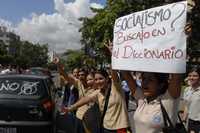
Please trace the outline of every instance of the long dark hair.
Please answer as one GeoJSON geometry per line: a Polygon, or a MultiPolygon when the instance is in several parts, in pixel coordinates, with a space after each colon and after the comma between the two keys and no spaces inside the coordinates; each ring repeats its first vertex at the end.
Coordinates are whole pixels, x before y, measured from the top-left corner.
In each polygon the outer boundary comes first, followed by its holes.
{"type": "Polygon", "coordinates": [[[109,79],[109,83],[111,83],[111,78],[110,80],[108,72],[104,69],[100,69],[98,70],[97,70],[93,73],[96,74],[100,74],[106,78],[107,79],[109,79]]]}

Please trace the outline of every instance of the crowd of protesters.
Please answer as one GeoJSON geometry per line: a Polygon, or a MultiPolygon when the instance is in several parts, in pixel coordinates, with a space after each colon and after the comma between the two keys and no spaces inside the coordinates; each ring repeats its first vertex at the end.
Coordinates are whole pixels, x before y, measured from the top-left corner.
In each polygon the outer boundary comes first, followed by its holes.
{"type": "MultiPolygon", "coordinates": [[[[75,130],[74,133],[176,133],[200,133],[200,68],[196,67],[189,70],[186,77],[187,87],[183,89],[182,86],[183,81],[182,80],[184,77],[180,74],[145,72],[135,72],[120,70],[113,70],[112,68],[102,69],[95,68],[97,69],[74,68],[72,74],[65,71],[63,65],[59,63],[59,58],[55,57],[54,62],[57,65],[60,76],[61,86],[64,87],[64,94],[60,112],[61,115],[70,115],[73,119],[74,122],[71,122],[75,130]],[[129,97],[132,97],[136,102],[137,106],[133,116],[131,118],[128,114],[129,97]],[[179,103],[182,98],[184,108],[181,110],[182,114],[180,118],[179,111],[180,113],[179,103]],[[178,122],[183,126],[178,129],[176,127],[178,122]],[[132,118],[133,123],[130,122],[132,118]]],[[[10,65],[6,67],[0,66],[0,74],[17,73],[24,73],[21,69],[17,68],[13,69],[10,65]]],[[[105,45],[111,53],[112,49],[112,44],[110,41],[105,45]]]]}
{"type": "MultiPolygon", "coordinates": [[[[189,133],[200,133],[200,112],[199,108],[200,100],[200,73],[199,68],[192,69],[188,73],[188,87],[182,91],[182,81],[183,77],[179,74],[170,74],[147,72],[142,72],[118,71],[110,69],[87,69],[87,71],[81,68],[77,68],[73,70],[73,74],[66,73],[63,68],[62,64],[59,63],[59,59],[57,57],[54,62],[54,63],[58,65],[60,75],[62,75],[67,84],[74,87],[74,89],[71,88],[68,93],[68,97],[70,97],[72,93],[75,100],[69,104],[62,106],[62,111],[60,112],[67,116],[71,111],[76,113],[76,127],[78,129],[77,133],[130,133],[128,132],[137,133],[165,133],[170,132],[167,128],[165,117],[167,112],[167,116],[174,127],[178,121],[179,111],[180,111],[179,104],[181,93],[183,91],[184,107],[183,114],[181,117],[181,123],[189,133]],[[128,118],[128,105],[129,97],[133,97],[136,101],[137,107],[133,116],[128,118]],[[100,113],[92,114],[92,113],[88,115],[88,110],[95,105],[97,105],[100,113]],[[93,117],[93,123],[92,125],[91,118],[86,117],[93,117]],[[130,119],[133,119],[134,123],[130,123],[130,119]],[[92,127],[99,124],[95,129],[92,127]],[[130,130],[133,125],[134,129],[130,130]],[[100,115],[98,117],[94,115],[100,115]],[[163,109],[166,113],[164,114],[163,109]],[[78,91],[71,91],[76,90],[78,91]]],[[[180,132],[185,131],[180,129],[180,132]]],[[[70,87],[65,88],[69,89],[70,87]]]]}
{"type": "MultiPolygon", "coordinates": [[[[170,119],[174,126],[178,121],[178,116],[179,112],[182,112],[181,119],[188,133],[200,133],[200,69],[198,66],[189,69],[185,78],[179,74],[170,74],[147,72],[115,71],[110,68],[98,69],[74,68],[71,74],[66,72],[58,60],[56,63],[59,69],[61,85],[64,87],[64,95],[60,112],[61,115],[67,115],[74,114],[72,118],[76,121],[70,124],[74,124],[75,133],[139,133],[143,132],[150,133],[162,133],[165,127],[163,112],[161,106],[162,103],[170,119]],[[128,116],[129,97],[135,100],[137,106],[133,116],[128,116]],[[183,107],[180,107],[179,102],[183,99],[183,107]],[[187,87],[182,87],[185,81],[187,87]],[[129,122],[133,120],[133,124],[129,122]],[[95,109],[92,111],[89,109],[95,109]]],[[[5,67],[1,66],[1,74],[21,73],[22,74],[28,70],[18,71],[18,69],[10,66],[5,67]]]]}
{"type": "Polygon", "coordinates": [[[11,74],[18,73],[19,74],[26,73],[26,70],[18,66],[14,65],[9,65],[11,64],[5,65],[1,65],[0,63],[0,74],[11,74]]]}

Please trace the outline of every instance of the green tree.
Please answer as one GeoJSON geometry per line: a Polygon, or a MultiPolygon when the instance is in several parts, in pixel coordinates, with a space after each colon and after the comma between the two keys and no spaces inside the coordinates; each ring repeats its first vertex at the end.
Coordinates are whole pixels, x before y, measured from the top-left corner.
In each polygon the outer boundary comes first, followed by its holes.
{"type": "Polygon", "coordinates": [[[0,55],[6,55],[7,53],[7,47],[5,43],[1,40],[0,41],[0,55]]]}
{"type": "Polygon", "coordinates": [[[23,66],[32,67],[39,67],[37,66],[43,67],[47,65],[48,57],[48,47],[47,43],[46,45],[37,44],[33,44],[27,41],[23,42],[22,43],[20,49],[19,56],[17,56],[16,61],[16,63],[23,66]]]}
{"type": "Polygon", "coordinates": [[[199,58],[198,60],[200,53],[200,24],[199,26],[200,22],[200,4],[199,0],[193,0],[195,1],[195,5],[191,12],[188,15],[188,21],[191,23],[192,27],[192,33],[188,41],[189,45],[187,51],[188,49],[188,56],[190,57],[189,60],[189,66],[195,64],[199,65],[200,63],[199,58]],[[196,59],[195,61],[193,60],[196,59]]]}
{"type": "MultiPolygon", "coordinates": [[[[10,64],[23,67],[34,67],[38,66],[42,67],[47,66],[48,56],[48,44],[34,44],[30,42],[26,41],[21,41],[17,38],[12,37],[7,46],[3,41],[0,41],[0,63],[3,64],[7,65],[10,64]]],[[[15,35],[14,33],[10,33],[12,34],[15,35]]]]}
{"type": "Polygon", "coordinates": [[[83,27],[79,30],[82,34],[82,38],[81,42],[85,47],[86,51],[91,51],[87,49],[91,49],[96,52],[95,59],[99,61],[100,65],[111,60],[108,58],[108,55],[105,47],[104,46],[104,42],[105,44],[108,40],[112,40],[113,36],[113,27],[116,19],[120,17],[134,12],[139,11],[144,9],[144,3],[137,2],[137,1],[119,0],[107,0],[107,3],[104,9],[96,9],[92,8],[93,12],[97,13],[96,14],[93,18],[82,18],[79,20],[83,21],[83,27]]]}
{"type": "Polygon", "coordinates": [[[67,50],[63,55],[65,56],[61,58],[61,63],[65,64],[65,66],[67,70],[71,70],[73,68],[83,66],[83,61],[85,60],[83,60],[85,56],[84,52],[81,50],[67,50]]]}

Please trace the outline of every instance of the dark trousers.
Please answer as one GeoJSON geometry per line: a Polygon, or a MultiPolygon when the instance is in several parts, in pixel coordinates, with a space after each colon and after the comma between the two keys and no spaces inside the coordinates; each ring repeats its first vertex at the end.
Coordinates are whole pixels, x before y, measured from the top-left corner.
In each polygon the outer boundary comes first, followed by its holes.
{"type": "Polygon", "coordinates": [[[200,121],[196,121],[189,119],[188,125],[188,129],[189,133],[191,132],[189,131],[194,131],[196,133],[200,133],[200,121]]]}
{"type": "Polygon", "coordinates": [[[77,117],[75,120],[75,133],[84,133],[84,127],[82,121],[83,120],[78,119],[77,117]]]}
{"type": "Polygon", "coordinates": [[[128,132],[128,129],[123,129],[113,130],[105,129],[104,127],[103,132],[103,133],[132,133],[130,131],[128,132]]]}
{"type": "Polygon", "coordinates": [[[103,131],[103,133],[117,133],[117,130],[109,130],[104,128],[103,131]]]}
{"type": "Polygon", "coordinates": [[[59,115],[58,113],[56,120],[56,122],[57,132],[61,131],[59,132],[74,133],[84,133],[84,128],[81,120],[77,118],[74,114],[70,113],[66,115],[59,115]]]}

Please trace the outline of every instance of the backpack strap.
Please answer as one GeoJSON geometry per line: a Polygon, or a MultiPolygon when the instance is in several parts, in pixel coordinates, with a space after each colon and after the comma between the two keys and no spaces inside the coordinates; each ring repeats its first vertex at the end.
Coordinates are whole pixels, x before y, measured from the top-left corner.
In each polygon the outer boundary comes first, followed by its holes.
{"type": "Polygon", "coordinates": [[[101,126],[100,129],[101,133],[103,133],[103,123],[104,119],[107,109],[110,95],[111,91],[111,87],[110,87],[106,96],[104,107],[103,112],[101,117],[100,126],[101,126]]]}
{"type": "Polygon", "coordinates": [[[164,126],[167,127],[168,127],[168,123],[170,127],[174,128],[174,126],[171,121],[167,112],[160,98],[159,100],[160,104],[163,118],[164,122],[164,126]]]}

